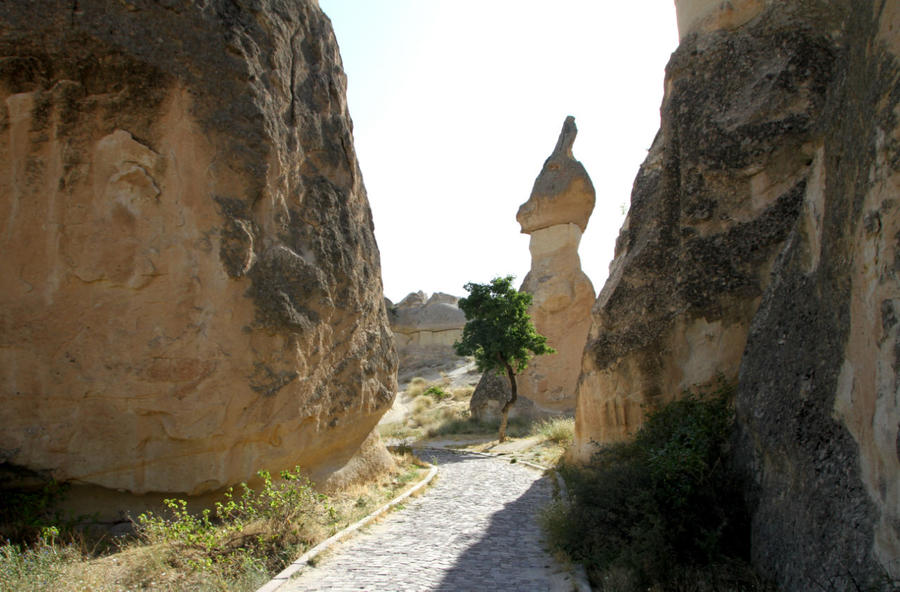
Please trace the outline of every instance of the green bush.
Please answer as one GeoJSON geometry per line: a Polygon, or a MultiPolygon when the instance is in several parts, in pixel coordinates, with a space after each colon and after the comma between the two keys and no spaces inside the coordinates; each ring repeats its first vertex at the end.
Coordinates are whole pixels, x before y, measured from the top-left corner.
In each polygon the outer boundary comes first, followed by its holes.
{"type": "Polygon", "coordinates": [[[688,572],[745,559],[749,552],[749,523],[737,480],[727,463],[728,441],[732,430],[731,387],[723,387],[710,395],[689,394],[650,413],[632,441],[602,447],[587,467],[561,467],[561,471],[568,484],[569,505],[557,504],[546,512],[542,520],[553,543],[584,564],[598,589],[643,589],[655,585],[669,589],[688,572]]]}
{"type": "Polygon", "coordinates": [[[275,571],[295,554],[296,550],[310,545],[322,524],[323,516],[330,526],[337,522],[338,516],[325,495],[316,493],[309,481],[301,476],[299,466],[294,472],[282,471],[280,481],[274,483],[269,471],[259,471],[263,486],[257,491],[242,483],[240,495],[230,487],[225,494],[225,502],[216,502],[214,513],[207,508],[199,514],[191,513],[184,499],[165,499],[170,516],[160,516],[149,512],[139,515],[137,522],[139,536],[149,543],[170,543],[181,549],[182,558],[189,567],[196,569],[216,568],[226,573],[238,573],[246,570],[248,562],[258,566],[259,571],[275,571]]]}
{"type": "Polygon", "coordinates": [[[441,387],[436,385],[432,385],[425,390],[423,394],[431,397],[438,401],[451,398],[453,395],[445,390],[441,387]]]}

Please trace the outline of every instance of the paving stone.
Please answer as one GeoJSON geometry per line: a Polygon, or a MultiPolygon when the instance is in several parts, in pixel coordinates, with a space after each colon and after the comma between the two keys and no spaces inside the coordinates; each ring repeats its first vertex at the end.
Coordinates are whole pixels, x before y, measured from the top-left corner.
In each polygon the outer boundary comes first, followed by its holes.
{"type": "Polygon", "coordinates": [[[504,459],[470,454],[427,450],[419,456],[440,466],[437,481],[424,495],[409,500],[404,507],[318,558],[315,567],[309,566],[280,588],[278,592],[325,591],[346,592],[362,590],[435,591],[487,590],[494,592],[533,590],[573,590],[571,576],[545,550],[536,517],[540,510],[551,500],[552,482],[537,471],[504,459]]]}

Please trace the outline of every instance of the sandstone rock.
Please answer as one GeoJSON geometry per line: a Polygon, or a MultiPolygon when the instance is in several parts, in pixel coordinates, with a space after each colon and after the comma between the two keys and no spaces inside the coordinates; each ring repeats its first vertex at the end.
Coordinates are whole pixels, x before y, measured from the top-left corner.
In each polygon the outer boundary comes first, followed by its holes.
{"type": "Polygon", "coordinates": [[[690,33],[698,31],[708,32],[723,29],[727,30],[734,29],[743,25],[759,15],[765,7],[765,0],[730,0],[726,1],[718,0],[675,0],[679,36],[681,40],[690,33]]]}
{"type": "MultiPolygon", "coordinates": [[[[506,376],[500,375],[495,372],[484,372],[475,388],[470,400],[470,413],[473,418],[482,421],[498,421],[500,417],[500,411],[503,406],[511,397],[511,390],[509,380],[506,376]]],[[[531,416],[535,414],[534,404],[529,400],[518,397],[516,403],[509,409],[509,417],[531,416]]]]}
{"type": "MultiPolygon", "coordinates": [[[[0,313],[0,461],[51,474],[57,479],[135,493],[162,492],[196,495],[246,480],[262,467],[274,470],[299,464],[320,480],[345,469],[395,395],[397,361],[382,300],[379,257],[365,192],[355,155],[339,54],[328,19],[313,1],[258,0],[249,8],[221,0],[199,3],[101,0],[76,4],[38,0],[0,3],[0,215],[2,219],[0,313]]],[[[384,459],[380,443],[369,441],[359,466],[384,459]]]]}
{"type": "Polygon", "coordinates": [[[569,116],[565,121],[555,149],[545,162],[541,172],[536,179],[529,200],[518,209],[517,220],[521,226],[522,232],[530,234],[537,230],[559,224],[576,224],[583,233],[595,203],[595,192],[590,179],[581,163],[574,158],[572,148],[577,132],[573,117],[569,116]]]}
{"type": "Polygon", "coordinates": [[[520,208],[517,218],[522,226],[522,232],[530,234],[531,270],[522,283],[521,290],[532,294],[533,300],[529,312],[537,331],[547,337],[550,345],[557,350],[555,354],[533,358],[518,379],[519,394],[534,403],[536,409],[548,412],[572,412],[575,407],[575,395],[585,341],[591,324],[591,310],[595,296],[591,282],[581,269],[578,248],[582,234],[594,205],[594,189],[584,167],[573,157],[572,147],[577,131],[572,116],[566,119],[556,148],[538,177],[531,198],[520,208]]]}
{"type": "Polygon", "coordinates": [[[407,334],[425,331],[435,332],[446,331],[460,331],[465,324],[465,316],[458,306],[458,297],[441,293],[435,293],[426,301],[422,292],[417,294],[411,294],[390,310],[391,328],[396,332],[407,334]]]}
{"type": "Polygon", "coordinates": [[[414,373],[423,367],[458,359],[453,344],[461,337],[462,329],[465,325],[465,316],[458,306],[458,298],[449,294],[437,293],[426,299],[425,293],[420,291],[409,295],[396,305],[388,305],[389,317],[397,349],[400,356],[400,366],[403,373],[414,373]]]}
{"type": "Polygon", "coordinates": [[[738,383],[736,460],[748,482],[747,495],[752,513],[752,552],[755,564],[783,590],[891,588],[889,576],[900,579],[900,404],[897,400],[900,284],[897,273],[900,181],[898,114],[900,110],[900,10],[895,3],[806,0],[722,3],[677,1],[683,39],[667,68],[661,130],[635,181],[629,215],[621,231],[608,280],[596,302],[578,390],[575,456],[586,460],[593,444],[623,439],[642,422],[643,407],[678,396],[682,389],[724,378],[738,383]],[[742,12],[740,19],[723,18],[726,9],[742,12]]]}

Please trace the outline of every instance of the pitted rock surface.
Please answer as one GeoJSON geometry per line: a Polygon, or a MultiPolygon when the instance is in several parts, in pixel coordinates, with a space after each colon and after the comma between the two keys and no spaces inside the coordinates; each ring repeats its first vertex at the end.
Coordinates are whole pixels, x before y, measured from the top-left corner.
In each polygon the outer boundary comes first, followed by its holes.
{"type": "Polygon", "coordinates": [[[621,230],[608,279],[595,304],[578,387],[574,455],[588,461],[597,444],[623,439],[642,423],[645,409],[679,396],[682,390],[724,379],[736,382],[734,458],[743,475],[750,514],[752,559],[762,575],[784,590],[900,590],[900,397],[900,157],[900,2],[877,0],[787,0],[782,2],[677,0],[682,40],[666,68],[660,130],[634,184],[629,213],[621,230]]]}
{"type": "Polygon", "coordinates": [[[314,0],[168,2],[101,0],[78,2],[0,2],[0,276],[0,462],[107,491],[199,495],[253,478],[257,470],[302,466],[316,479],[350,479],[358,470],[391,460],[377,438],[366,439],[395,396],[397,359],[383,303],[379,256],[366,194],[354,149],[341,62],[331,25],[314,0]]]}
{"type": "Polygon", "coordinates": [[[577,133],[574,117],[568,116],[565,120],[554,150],[544,163],[541,172],[535,180],[530,198],[519,208],[516,218],[521,227],[521,232],[530,234],[537,230],[560,224],[576,224],[583,233],[595,204],[595,189],[584,167],[573,155],[573,146],[577,133]]]}
{"type": "Polygon", "coordinates": [[[536,515],[552,496],[552,482],[537,471],[504,459],[433,450],[418,453],[424,459],[439,465],[439,473],[435,485],[423,495],[408,502],[407,506],[321,558],[315,567],[305,568],[298,577],[279,588],[279,592],[383,590],[406,591],[440,590],[444,591],[489,590],[493,592],[533,590],[572,590],[571,578],[544,549],[536,515]]]}

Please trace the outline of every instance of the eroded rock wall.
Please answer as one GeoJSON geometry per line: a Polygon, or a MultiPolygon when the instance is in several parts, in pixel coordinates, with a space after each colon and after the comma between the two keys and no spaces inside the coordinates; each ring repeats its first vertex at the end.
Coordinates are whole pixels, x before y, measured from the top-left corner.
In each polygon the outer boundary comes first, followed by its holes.
{"type": "Polygon", "coordinates": [[[770,271],[799,216],[816,155],[815,122],[821,118],[835,57],[830,39],[785,27],[765,34],[741,29],[731,34],[697,35],[684,40],[667,67],[661,128],[635,180],[629,212],[619,235],[609,277],[593,308],[593,324],[587,341],[577,396],[576,453],[586,459],[593,448],[592,441],[607,442],[623,439],[641,424],[644,406],[677,397],[684,389],[713,381],[720,375],[729,381],[736,378],[751,320],[770,281],[770,271]]]}
{"type": "Polygon", "coordinates": [[[677,1],[682,41],[667,67],[661,129],[635,181],[630,211],[620,234],[610,276],[597,300],[578,390],[575,456],[587,460],[596,444],[623,439],[642,423],[643,407],[677,397],[682,389],[716,382],[719,376],[737,383],[735,458],[745,478],[752,515],[752,554],[757,566],[783,590],[893,589],[889,578],[900,578],[900,415],[898,314],[900,226],[900,128],[900,9],[896,2],[870,1],[713,2],[677,1]]]}
{"type": "Polygon", "coordinates": [[[900,129],[900,6],[895,2],[844,2],[818,14],[808,9],[792,15],[794,25],[832,32],[834,64],[821,119],[816,122],[819,140],[800,216],[771,273],[772,281],[753,321],[741,366],[737,398],[737,415],[740,437],[736,453],[751,487],[753,554],[757,564],[786,590],[896,590],[900,582],[900,329],[900,129]]]}
{"type": "Polygon", "coordinates": [[[397,361],[382,299],[379,257],[366,195],[355,155],[345,96],[346,82],[330,23],[314,1],[96,1],[76,3],[37,0],[0,5],[0,276],[0,462],[52,474],[56,479],[132,492],[177,492],[196,495],[248,479],[260,468],[278,469],[299,464],[321,480],[349,466],[377,466],[384,447],[367,443],[367,462],[351,461],[395,395],[397,361]]]}

